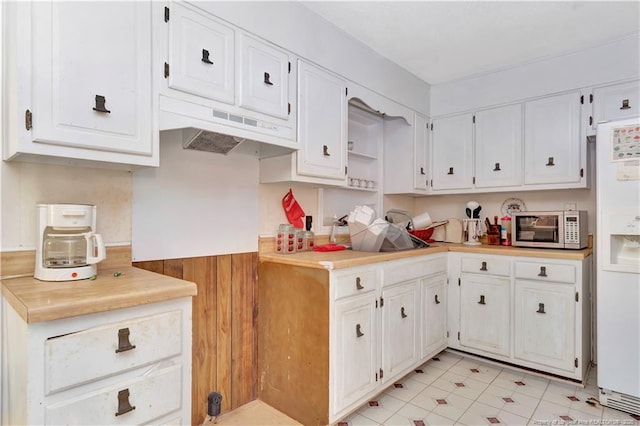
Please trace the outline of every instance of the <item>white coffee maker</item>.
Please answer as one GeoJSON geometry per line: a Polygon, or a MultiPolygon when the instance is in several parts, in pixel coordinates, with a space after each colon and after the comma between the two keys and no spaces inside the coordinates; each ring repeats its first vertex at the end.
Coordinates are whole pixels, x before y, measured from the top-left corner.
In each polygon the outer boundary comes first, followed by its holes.
{"type": "Polygon", "coordinates": [[[106,251],[101,234],[94,234],[96,227],[96,206],[81,204],[37,204],[38,218],[38,243],[36,249],[35,278],[44,281],[66,281],[86,279],[97,274],[97,263],[106,258],[106,251]]]}

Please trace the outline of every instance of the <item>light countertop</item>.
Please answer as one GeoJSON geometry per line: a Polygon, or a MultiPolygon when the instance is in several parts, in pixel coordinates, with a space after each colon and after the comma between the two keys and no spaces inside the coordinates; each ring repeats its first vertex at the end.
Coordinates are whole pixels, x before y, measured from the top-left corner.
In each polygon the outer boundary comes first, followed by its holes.
{"type": "Polygon", "coordinates": [[[393,252],[368,252],[348,250],[329,252],[301,252],[293,254],[260,253],[259,258],[260,262],[272,262],[321,269],[339,269],[368,264],[444,252],[456,252],[495,255],[500,255],[575,260],[582,260],[592,254],[592,248],[578,250],[542,249],[486,245],[474,246],[450,243],[433,243],[430,247],[426,248],[393,252]]]}
{"type": "Polygon", "coordinates": [[[2,295],[23,319],[28,323],[34,323],[93,313],[192,296],[197,295],[197,286],[193,283],[129,266],[120,268],[99,270],[96,280],[87,279],[75,281],[53,282],[40,281],[32,277],[11,278],[2,280],[2,295]],[[121,273],[117,276],[113,274],[117,272],[121,273]]]}

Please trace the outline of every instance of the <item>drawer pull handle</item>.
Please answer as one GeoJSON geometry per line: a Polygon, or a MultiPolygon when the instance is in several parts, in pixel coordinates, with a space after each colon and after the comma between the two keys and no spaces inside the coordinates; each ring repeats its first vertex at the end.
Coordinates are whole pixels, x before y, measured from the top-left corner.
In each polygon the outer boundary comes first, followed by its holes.
{"type": "Polygon", "coordinates": [[[480,299],[477,303],[482,305],[486,305],[485,301],[485,297],[484,295],[480,295],[480,299]]]}
{"type": "Polygon", "coordinates": [[[264,72],[264,83],[271,86],[274,84],[270,81],[270,74],[268,72],[264,72]]]}
{"type": "Polygon", "coordinates": [[[495,167],[494,167],[493,171],[501,171],[500,164],[501,163],[495,163],[495,167]]]}
{"type": "Polygon", "coordinates": [[[437,293],[434,298],[435,300],[435,304],[439,304],[441,303],[438,298],[438,297],[437,293]]]}
{"type": "Polygon", "coordinates": [[[327,145],[323,145],[323,155],[326,156],[330,156],[330,153],[328,151],[328,147],[327,145]]]}
{"type": "Polygon", "coordinates": [[[365,335],[361,331],[361,326],[362,325],[358,324],[356,326],[356,337],[359,338],[365,335]]]}
{"type": "Polygon", "coordinates": [[[420,168],[420,173],[421,175],[425,175],[426,174],[423,167],[420,168]]]}
{"type": "Polygon", "coordinates": [[[357,290],[361,290],[365,288],[361,285],[361,279],[360,277],[356,277],[356,286],[357,290]]]}
{"type": "Polygon", "coordinates": [[[136,345],[131,345],[129,340],[130,332],[128,328],[123,328],[118,331],[118,349],[115,350],[115,353],[125,352],[136,348],[136,345]]]}
{"type": "Polygon", "coordinates": [[[454,173],[454,168],[452,167],[450,167],[448,173],[446,174],[451,175],[455,174],[454,173]]]}
{"type": "Polygon", "coordinates": [[[481,265],[480,271],[485,271],[489,270],[487,268],[487,262],[485,261],[483,261],[481,265]]]}
{"type": "Polygon", "coordinates": [[[408,315],[405,312],[405,308],[403,307],[401,307],[401,318],[407,318],[408,315]]]}
{"type": "Polygon", "coordinates": [[[548,162],[547,160],[546,166],[555,166],[554,159],[554,157],[548,157],[548,162]]]}
{"type": "Polygon", "coordinates": [[[100,95],[96,95],[95,98],[95,106],[93,109],[94,111],[106,113],[110,113],[111,111],[106,109],[105,105],[106,101],[105,97],[100,95]]]}
{"type": "Polygon", "coordinates": [[[535,312],[539,313],[544,314],[546,313],[544,307],[544,303],[538,303],[539,307],[537,311],[535,312]]]}
{"type": "Polygon", "coordinates": [[[624,110],[629,109],[631,108],[629,104],[629,100],[628,99],[624,99],[622,102],[622,107],[621,105],[620,110],[624,110]]]}
{"type": "Polygon", "coordinates": [[[129,389],[125,389],[118,392],[118,410],[115,414],[115,416],[119,416],[131,411],[135,410],[136,407],[130,404],[129,399],[130,394],[129,389]]]}
{"type": "Polygon", "coordinates": [[[213,65],[212,64],[214,63],[210,60],[209,56],[210,54],[208,50],[204,49],[202,49],[202,56],[201,61],[205,63],[213,65]]]}
{"type": "Polygon", "coordinates": [[[546,268],[545,266],[541,266],[540,268],[540,272],[539,272],[538,276],[543,277],[547,277],[546,268]]]}

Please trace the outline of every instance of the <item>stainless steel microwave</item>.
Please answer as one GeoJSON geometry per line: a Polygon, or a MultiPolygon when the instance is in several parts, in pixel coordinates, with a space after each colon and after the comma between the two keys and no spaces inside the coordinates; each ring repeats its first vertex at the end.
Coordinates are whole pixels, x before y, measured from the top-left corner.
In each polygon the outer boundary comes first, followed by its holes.
{"type": "Polygon", "coordinates": [[[588,244],[588,223],[586,211],[548,211],[544,212],[512,212],[512,246],[543,248],[576,249],[586,248],[588,244]]]}

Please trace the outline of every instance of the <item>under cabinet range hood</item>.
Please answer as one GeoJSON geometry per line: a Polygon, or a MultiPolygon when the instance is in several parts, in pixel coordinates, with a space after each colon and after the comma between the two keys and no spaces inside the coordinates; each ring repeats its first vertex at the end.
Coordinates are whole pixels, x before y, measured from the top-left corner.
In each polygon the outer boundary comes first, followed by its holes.
{"type": "MultiPolygon", "coordinates": [[[[181,130],[183,148],[193,150],[205,151],[220,154],[228,154],[244,141],[251,141],[274,146],[279,149],[283,148],[290,152],[299,148],[296,140],[295,127],[291,124],[275,123],[279,120],[269,120],[267,116],[249,111],[235,111],[231,112],[166,97],[161,95],[159,105],[159,130],[181,130]]],[[[229,109],[239,109],[229,106],[229,109]]]]}

